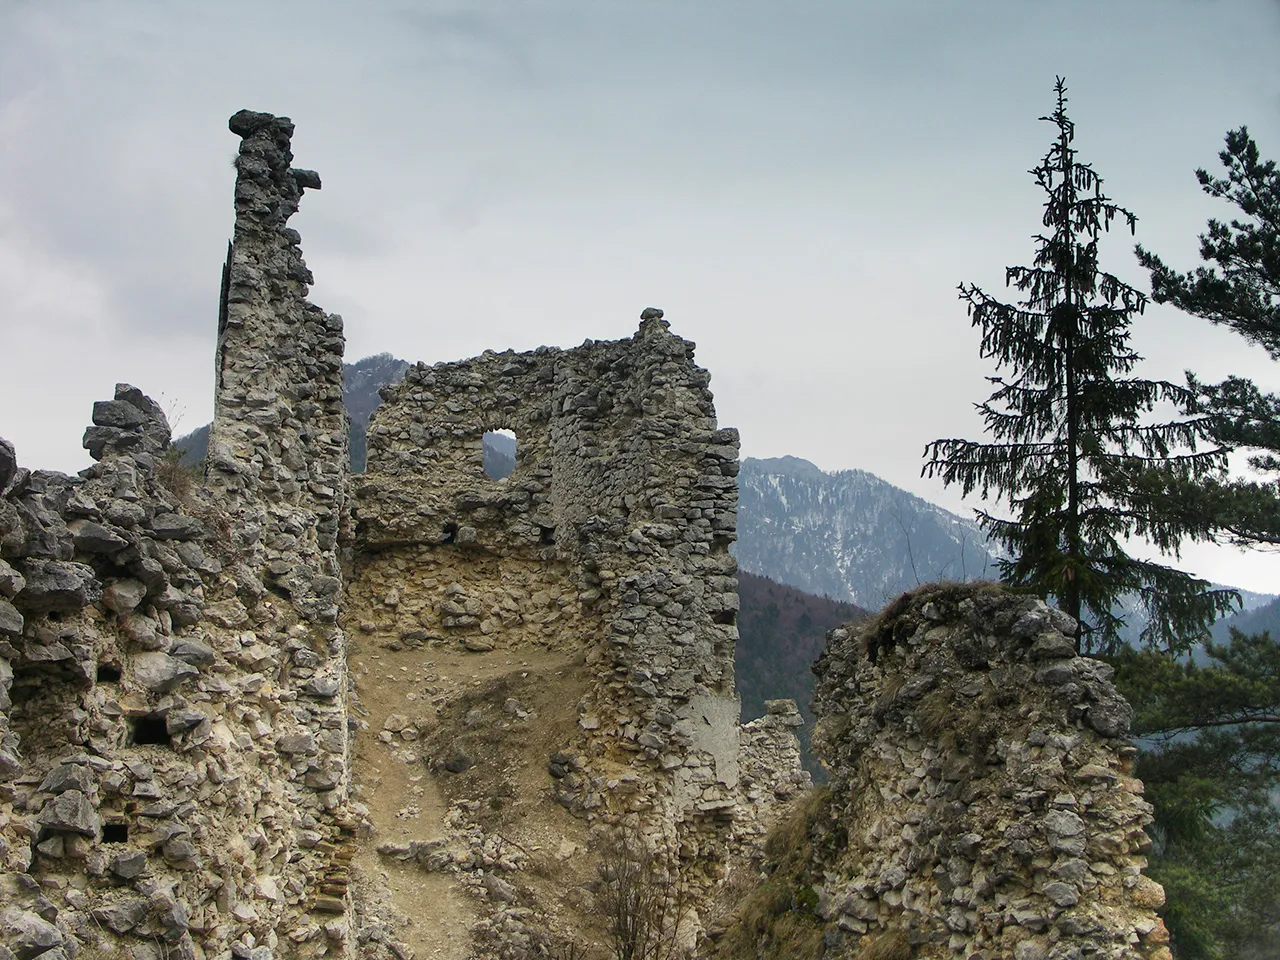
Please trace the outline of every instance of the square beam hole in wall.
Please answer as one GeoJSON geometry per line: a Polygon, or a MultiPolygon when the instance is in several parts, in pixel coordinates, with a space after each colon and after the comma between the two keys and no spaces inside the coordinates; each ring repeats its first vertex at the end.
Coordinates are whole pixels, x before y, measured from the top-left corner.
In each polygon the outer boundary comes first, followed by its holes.
{"type": "Polygon", "coordinates": [[[116,664],[103,662],[98,665],[96,671],[96,680],[100,683],[118,683],[121,679],[122,674],[120,666],[116,664]]]}
{"type": "Polygon", "coordinates": [[[128,824],[121,821],[107,822],[102,825],[102,843],[126,843],[128,840],[128,824]]]}
{"type": "Polygon", "coordinates": [[[131,743],[135,745],[155,745],[172,746],[172,739],[168,731],[164,717],[159,714],[147,714],[130,718],[131,734],[131,743]]]}
{"type": "Polygon", "coordinates": [[[482,438],[482,462],[484,473],[490,478],[496,480],[504,479],[514,471],[516,465],[517,441],[515,433],[508,429],[499,429],[486,432],[482,438]]]}

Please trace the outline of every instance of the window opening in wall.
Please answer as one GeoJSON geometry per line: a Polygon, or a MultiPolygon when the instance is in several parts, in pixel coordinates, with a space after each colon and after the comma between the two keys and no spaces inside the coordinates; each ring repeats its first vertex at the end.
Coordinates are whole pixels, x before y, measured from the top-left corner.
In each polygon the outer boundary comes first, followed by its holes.
{"type": "Polygon", "coordinates": [[[108,822],[103,824],[102,829],[102,843],[126,843],[128,839],[128,825],[123,822],[108,822]]]}
{"type": "Polygon", "coordinates": [[[440,542],[443,544],[450,544],[455,542],[457,533],[459,528],[458,524],[454,522],[449,522],[444,525],[442,532],[442,537],[440,542]]]}
{"type": "Polygon", "coordinates": [[[504,479],[514,471],[516,465],[517,443],[516,435],[509,428],[485,432],[482,438],[482,463],[485,474],[490,478],[496,480],[504,479]]]}
{"type": "Polygon", "coordinates": [[[168,732],[164,717],[159,714],[146,714],[130,719],[132,730],[132,743],[136,745],[156,744],[166,746],[172,746],[172,740],[168,732]]]}
{"type": "Polygon", "coordinates": [[[96,681],[102,683],[118,683],[121,679],[121,669],[118,665],[109,663],[101,663],[97,665],[96,676],[96,681]]]}
{"type": "Polygon", "coordinates": [[[540,526],[540,543],[544,545],[553,545],[555,542],[555,527],[540,526]]]}

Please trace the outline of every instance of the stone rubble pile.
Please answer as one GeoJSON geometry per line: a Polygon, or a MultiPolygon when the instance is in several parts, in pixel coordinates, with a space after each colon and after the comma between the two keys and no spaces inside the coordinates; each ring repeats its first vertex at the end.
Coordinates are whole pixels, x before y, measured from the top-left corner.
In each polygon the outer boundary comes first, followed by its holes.
{"type": "Polygon", "coordinates": [[[819,916],[827,923],[830,946],[895,935],[918,957],[1015,957],[1019,960],[1078,960],[1085,957],[1169,960],[1168,934],[1154,910],[1164,902],[1161,887],[1143,875],[1151,810],[1131,769],[1135,752],[1125,741],[1131,711],[1112,685],[1109,666],[1074,654],[1074,621],[1038,600],[1009,594],[992,585],[926,587],[904,596],[872,622],[833,630],[817,666],[815,750],[831,772],[829,818],[848,837],[814,865],[819,916]]]}

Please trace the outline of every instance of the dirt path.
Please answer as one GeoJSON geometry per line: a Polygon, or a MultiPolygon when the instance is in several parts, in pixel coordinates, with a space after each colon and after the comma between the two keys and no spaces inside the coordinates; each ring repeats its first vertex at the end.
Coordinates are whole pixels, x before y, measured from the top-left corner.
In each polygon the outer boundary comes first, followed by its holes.
{"type": "Polygon", "coordinates": [[[447,801],[436,779],[423,764],[423,737],[435,729],[439,708],[459,698],[466,690],[503,676],[544,677],[562,676],[568,665],[566,658],[539,650],[471,652],[433,649],[392,651],[378,647],[376,636],[356,643],[350,662],[366,725],[356,734],[355,777],[375,828],[374,843],[365,846],[356,863],[365,877],[388,890],[397,910],[408,922],[395,936],[414,949],[416,960],[464,960],[471,956],[470,929],[479,917],[478,905],[447,872],[428,872],[414,863],[399,863],[379,855],[375,847],[388,842],[428,841],[446,838],[447,801]]]}

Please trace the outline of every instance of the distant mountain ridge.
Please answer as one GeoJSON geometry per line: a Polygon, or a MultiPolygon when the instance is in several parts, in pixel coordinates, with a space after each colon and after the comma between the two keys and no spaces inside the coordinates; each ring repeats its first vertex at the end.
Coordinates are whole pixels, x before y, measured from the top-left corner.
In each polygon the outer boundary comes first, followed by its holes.
{"type": "MultiPolygon", "coordinates": [[[[735,553],[743,570],[805,591],[876,610],[903,592],[933,580],[996,578],[999,552],[975,522],[947,511],[860,469],[826,472],[807,460],[788,456],[769,459],[746,458],[741,464],[738,536],[735,553]]],[[[1251,612],[1279,602],[1274,595],[1241,590],[1242,611],[1220,623],[1214,632],[1224,637],[1227,626],[1261,630],[1272,621],[1251,612]]],[[[1137,602],[1120,605],[1131,620],[1125,632],[1135,640],[1143,624],[1137,602]]]]}
{"type": "Polygon", "coordinates": [[[944,510],[863,470],[850,470],[828,473],[806,460],[790,456],[770,459],[744,459],[741,465],[737,557],[743,569],[808,592],[876,610],[902,592],[928,582],[945,579],[964,580],[995,576],[996,553],[977,524],[944,510]]]}

